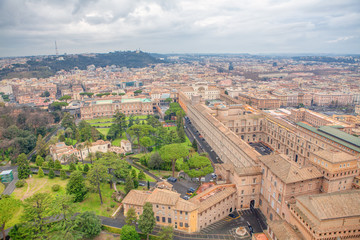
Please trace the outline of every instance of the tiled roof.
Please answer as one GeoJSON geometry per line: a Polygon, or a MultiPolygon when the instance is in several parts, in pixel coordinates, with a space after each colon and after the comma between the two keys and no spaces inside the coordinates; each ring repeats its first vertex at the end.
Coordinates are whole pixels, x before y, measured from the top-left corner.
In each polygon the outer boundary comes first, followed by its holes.
{"type": "Polygon", "coordinates": [[[322,220],[337,218],[348,218],[354,216],[360,216],[360,190],[350,190],[352,191],[340,192],[329,193],[323,194],[309,195],[301,196],[297,197],[297,206],[303,205],[315,216],[319,219],[322,220]]]}
{"type": "Polygon", "coordinates": [[[333,136],[351,144],[356,145],[354,146],[360,147],[360,138],[359,138],[337,129],[332,126],[321,126],[320,128],[319,126],[319,131],[321,131],[333,136]]]}
{"type": "Polygon", "coordinates": [[[122,203],[125,204],[142,206],[146,203],[148,198],[149,198],[150,194],[150,193],[139,190],[131,190],[126,196],[123,200],[122,203]]]}
{"type": "Polygon", "coordinates": [[[178,200],[179,200],[180,196],[180,194],[169,190],[164,189],[160,189],[156,188],[152,193],[148,199],[147,201],[151,203],[157,204],[170,205],[175,205],[178,200]]]}
{"type": "Polygon", "coordinates": [[[207,209],[212,206],[236,192],[235,185],[233,184],[229,184],[227,185],[219,185],[208,189],[194,197],[189,200],[191,202],[198,206],[199,206],[199,212],[201,212],[207,209]]]}
{"type": "Polygon", "coordinates": [[[312,166],[299,167],[298,165],[287,160],[286,157],[280,154],[275,154],[273,155],[267,155],[259,157],[259,160],[269,168],[273,173],[275,175],[281,179],[285,183],[292,183],[306,180],[311,179],[322,177],[321,173],[316,167],[312,166]]]}
{"type": "Polygon", "coordinates": [[[332,163],[335,163],[349,161],[357,159],[357,157],[349,154],[345,152],[337,150],[333,150],[329,149],[331,150],[322,150],[314,152],[312,153],[332,163]]]}
{"type": "Polygon", "coordinates": [[[268,225],[269,225],[269,227],[272,231],[276,237],[277,239],[286,240],[302,240],[304,239],[301,234],[297,232],[292,228],[290,224],[283,220],[279,220],[275,221],[270,221],[268,225]]]}

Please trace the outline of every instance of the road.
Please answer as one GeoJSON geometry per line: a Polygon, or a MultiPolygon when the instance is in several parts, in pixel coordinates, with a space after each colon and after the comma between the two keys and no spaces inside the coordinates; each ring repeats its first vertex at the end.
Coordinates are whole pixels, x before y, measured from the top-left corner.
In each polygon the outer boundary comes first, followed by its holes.
{"type": "Polygon", "coordinates": [[[216,153],[211,147],[205,140],[205,139],[200,137],[198,131],[193,125],[190,120],[187,119],[185,122],[185,132],[191,142],[192,142],[195,138],[198,144],[198,151],[199,153],[203,152],[207,152],[212,163],[215,164],[223,163],[220,159],[218,155],[216,153]]]}

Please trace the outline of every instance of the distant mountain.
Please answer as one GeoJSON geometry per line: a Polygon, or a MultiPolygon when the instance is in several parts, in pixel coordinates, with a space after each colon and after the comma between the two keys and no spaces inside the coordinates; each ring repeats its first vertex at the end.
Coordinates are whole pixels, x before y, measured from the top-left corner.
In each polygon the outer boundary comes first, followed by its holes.
{"type": "Polygon", "coordinates": [[[90,65],[94,65],[97,67],[104,67],[114,65],[119,67],[140,68],[148,66],[152,64],[163,62],[163,61],[147,53],[139,51],[125,51],[123,52],[117,51],[104,54],[79,54],[73,55],[51,56],[41,58],[37,57],[32,58],[24,64],[14,64],[4,69],[0,70],[0,79],[10,78],[33,77],[43,78],[55,75],[57,71],[64,70],[69,71],[77,67],[78,69],[85,70],[90,65]]]}

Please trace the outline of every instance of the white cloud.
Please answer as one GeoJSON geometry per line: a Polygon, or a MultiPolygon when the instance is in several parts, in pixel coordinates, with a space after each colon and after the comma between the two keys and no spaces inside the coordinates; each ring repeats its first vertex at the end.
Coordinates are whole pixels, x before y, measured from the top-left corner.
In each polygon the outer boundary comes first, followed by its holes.
{"type": "Polygon", "coordinates": [[[360,5],[357,0],[196,0],[68,0],[28,1],[22,0],[2,0],[0,4],[0,55],[54,54],[53,43],[57,39],[60,52],[99,52],[140,48],[147,51],[164,52],[247,52],[251,53],[262,52],[311,52],[360,53],[360,46],[355,40],[360,36],[360,5]]]}

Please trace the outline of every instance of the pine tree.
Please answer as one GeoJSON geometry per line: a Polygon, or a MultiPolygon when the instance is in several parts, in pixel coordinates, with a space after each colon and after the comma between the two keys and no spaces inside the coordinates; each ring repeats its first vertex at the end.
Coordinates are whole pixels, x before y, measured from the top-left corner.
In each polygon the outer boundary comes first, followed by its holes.
{"type": "Polygon", "coordinates": [[[38,175],[40,178],[44,177],[44,173],[41,167],[39,167],[38,174],[38,175]]]}
{"type": "Polygon", "coordinates": [[[18,178],[21,179],[27,179],[31,173],[29,165],[29,163],[25,154],[23,153],[17,157],[17,161],[16,161],[18,165],[18,178]]]}
{"type": "Polygon", "coordinates": [[[37,155],[35,163],[36,163],[36,165],[40,167],[40,165],[41,167],[44,161],[44,159],[39,155],[37,155]]]}
{"type": "Polygon", "coordinates": [[[51,179],[55,178],[55,174],[53,169],[50,169],[49,172],[48,177],[49,175],[49,179],[51,179]]]}
{"type": "Polygon", "coordinates": [[[70,163],[69,170],[74,171],[76,170],[76,165],[74,163],[70,163]]]}
{"type": "Polygon", "coordinates": [[[192,143],[192,146],[197,153],[198,149],[197,143],[195,137],[192,143]]]}
{"type": "Polygon", "coordinates": [[[152,208],[152,204],[148,202],[146,202],[143,208],[143,212],[140,216],[138,222],[138,226],[141,231],[142,232],[147,235],[147,240],[149,240],[149,234],[153,231],[153,227],[154,229],[156,223],[155,220],[154,213],[152,208]]]}
{"type": "Polygon", "coordinates": [[[48,166],[50,168],[54,168],[55,164],[53,160],[51,159],[49,159],[48,166]]]}
{"type": "Polygon", "coordinates": [[[130,190],[134,189],[134,182],[130,174],[129,174],[126,179],[125,184],[125,188],[124,188],[126,195],[129,191],[130,193],[130,190]]]}

